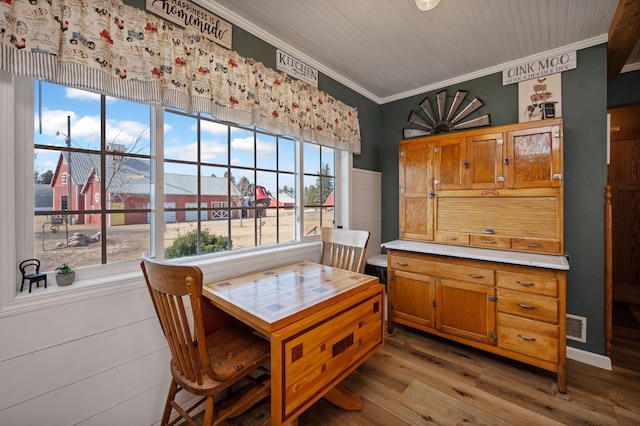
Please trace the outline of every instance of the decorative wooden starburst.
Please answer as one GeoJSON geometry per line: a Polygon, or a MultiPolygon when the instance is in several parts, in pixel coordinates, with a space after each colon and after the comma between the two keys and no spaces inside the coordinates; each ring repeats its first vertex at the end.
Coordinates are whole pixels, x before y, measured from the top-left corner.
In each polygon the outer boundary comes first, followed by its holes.
{"type": "Polygon", "coordinates": [[[403,129],[403,135],[405,139],[415,137],[423,136],[456,130],[466,129],[484,126],[492,124],[490,114],[486,114],[466,121],[461,121],[484,105],[483,101],[477,97],[470,101],[465,107],[461,107],[469,91],[458,90],[453,97],[448,109],[445,114],[447,99],[447,90],[442,90],[436,94],[435,102],[437,114],[435,114],[428,96],[420,103],[421,112],[427,117],[425,118],[413,111],[410,114],[408,121],[420,127],[421,128],[407,128],[403,129]]]}

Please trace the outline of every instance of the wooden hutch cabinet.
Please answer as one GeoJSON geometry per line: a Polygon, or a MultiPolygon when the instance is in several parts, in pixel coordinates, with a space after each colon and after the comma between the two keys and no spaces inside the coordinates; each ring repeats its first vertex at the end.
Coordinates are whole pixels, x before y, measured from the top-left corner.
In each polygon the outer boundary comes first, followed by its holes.
{"type": "Polygon", "coordinates": [[[399,148],[400,216],[400,240],[384,243],[388,258],[388,290],[389,312],[388,331],[392,333],[394,322],[406,325],[558,373],[558,391],[566,392],[565,366],[566,362],[566,272],[569,268],[563,242],[562,118],[539,121],[420,138],[402,141],[399,148]]]}

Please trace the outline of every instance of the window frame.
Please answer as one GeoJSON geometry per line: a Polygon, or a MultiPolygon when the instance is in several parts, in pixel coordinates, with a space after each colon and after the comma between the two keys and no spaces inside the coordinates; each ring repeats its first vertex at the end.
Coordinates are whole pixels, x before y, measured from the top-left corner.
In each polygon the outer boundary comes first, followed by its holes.
{"type": "MultiPolygon", "coordinates": [[[[34,102],[33,79],[0,72],[0,104],[8,113],[0,118],[0,123],[7,131],[0,135],[0,178],[6,184],[0,186],[0,198],[6,201],[7,206],[0,218],[0,232],[6,236],[0,246],[0,266],[10,273],[5,275],[6,283],[0,291],[0,317],[17,310],[41,308],[51,303],[67,303],[71,299],[92,297],[109,292],[129,291],[143,284],[138,260],[81,268],[76,275],[76,281],[73,286],[57,288],[54,284],[45,292],[23,293],[19,292],[20,277],[17,265],[20,259],[31,257],[34,251],[33,224],[33,214],[25,215],[24,211],[34,212],[33,158],[34,122],[34,102]]],[[[313,259],[318,249],[320,235],[304,236],[301,214],[297,213],[296,242],[282,243],[264,248],[260,246],[172,260],[170,262],[198,264],[204,271],[237,270],[236,262],[243,263],[250,257],[252,263],[268,267],[291,257],[283,256],[284,253],[313,259]]],[[[350,183],[353,155],[345,151],[335,150],[335,205],[341,207],[335,211],[335,226],[350,227],[350,183]]],[[[163,188],[163,151],[155,148],[164,142],[162,138],[163,107],[152,108],[150,139],[157,142],[151,144],[151,156],[155,161],[155,167],[152,171],[155,188],[163,188]]],[[[152,249],[162,247],[155,253],[163,257],[163,235],[162,226],[152,226],[152,249]]],[[[152,204],[156,224],[165,222],[157,219],[163,211],[163,197],[156,192],[152,204]]],[[[296,204],[302,207],[304,200],[304,174],[297,170],[296,175],[298,186],[296,204]]],[[[303,163],[301,148],[303,142],[296,141],[297,162],[303,163]]]]}

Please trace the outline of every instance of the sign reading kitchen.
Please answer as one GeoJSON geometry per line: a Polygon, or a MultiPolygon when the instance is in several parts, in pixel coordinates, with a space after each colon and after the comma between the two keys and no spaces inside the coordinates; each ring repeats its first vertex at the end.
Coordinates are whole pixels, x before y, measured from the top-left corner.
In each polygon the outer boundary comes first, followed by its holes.
{"type": "Polygon", "coordinates": [[[157,15],[162,18],[188,29],[194,30],[208,39],[228,49],[231,49],[232,43],[232,28],[231,24],[221,19],[204,9],[192,3],[182,0],[146,0],[146,10],[157,15]]]}
{"type": "Polygon", "coordinates": [[[306,82],[318,88],[318,71],[301,61],[278,49],[276,51],[276,68],[278,71],[282,71],[293,77],[306,82]]]}

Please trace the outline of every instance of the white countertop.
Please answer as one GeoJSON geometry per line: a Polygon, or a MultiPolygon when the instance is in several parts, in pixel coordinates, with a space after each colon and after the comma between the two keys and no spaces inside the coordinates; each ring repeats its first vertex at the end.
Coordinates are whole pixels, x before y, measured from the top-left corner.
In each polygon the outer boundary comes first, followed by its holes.
{"type": "Polygon", "coordinates": [[[456,257],[521,265],[546,268],[560,270],[569,270],[569,258],[565,255],[554,255],[530,253],[512,251],[488,249],[472,247],[402,240],[393,240],[395,241],[386,242],[381,245],[383,248],[421,253],[456,257]]]}

